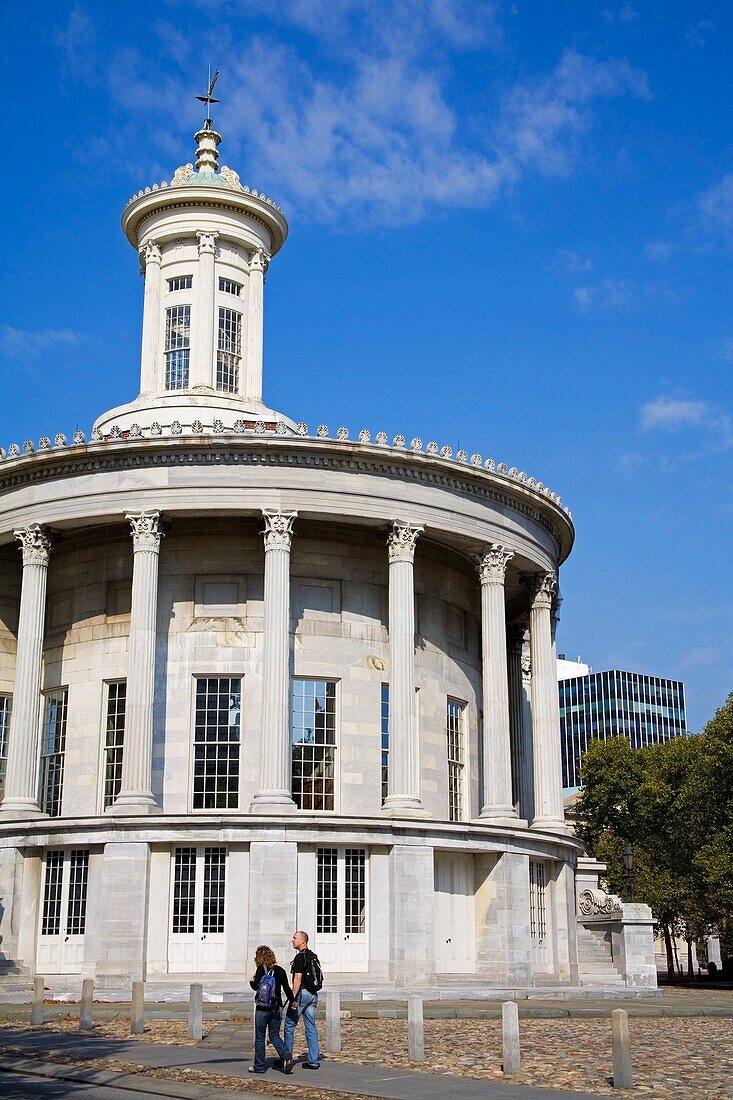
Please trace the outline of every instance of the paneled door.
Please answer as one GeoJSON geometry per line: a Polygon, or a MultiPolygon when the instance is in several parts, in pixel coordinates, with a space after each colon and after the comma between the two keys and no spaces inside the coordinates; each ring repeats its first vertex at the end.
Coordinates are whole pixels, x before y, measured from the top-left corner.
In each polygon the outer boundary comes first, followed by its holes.
{"type": "Polygon", "coordinates": [[[326,972],[364,972],[368,970],[367,903],[367,851],[360,848],[327,847],[317,849],[316,939],[313,945],[326,972]]]}
{"type": "Polygon", "coordinates": [[[218,973],[225,971],[226,959],[225,896],[226,892],[226,848],[218,846],[182,846],[173,849],[168,971],[178,973],[218,973]]]}
{"type": "Polygon", "coordinates": [[[475,880],[473,856],[469,854],[435,851],[435,942],[436,972],[443,974],[473,973],[475,969],[475,880]]]}
{"type": "Polygon", "coordinates": [[[46,852],[44,860],[44,882],[37,955],[37,966],[39,973],[55,974],[66,973],[80,973],[83,957],[87,894],[89,854],[87,850],[75,849],[68,851],[61,849],[51,849],[46,852]]]}

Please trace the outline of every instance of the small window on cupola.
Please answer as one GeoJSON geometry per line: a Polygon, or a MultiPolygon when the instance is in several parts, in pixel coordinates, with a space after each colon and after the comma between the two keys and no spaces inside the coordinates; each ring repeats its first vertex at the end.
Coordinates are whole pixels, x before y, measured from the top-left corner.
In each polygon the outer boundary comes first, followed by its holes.
{"type": "Polygon", "coordinates": [[[192,275],[188,274],[168,279],[167,282],[169,292],[176,292],[193,288],[192,287],[192,275]]]}
{"type": "Polygon", "coordinates": [[[190,305],[181,305],[166,309],[165,365],[166,369],[165,380],[165,390],[187,389],[189,382],[190,340],[190,305]]]}

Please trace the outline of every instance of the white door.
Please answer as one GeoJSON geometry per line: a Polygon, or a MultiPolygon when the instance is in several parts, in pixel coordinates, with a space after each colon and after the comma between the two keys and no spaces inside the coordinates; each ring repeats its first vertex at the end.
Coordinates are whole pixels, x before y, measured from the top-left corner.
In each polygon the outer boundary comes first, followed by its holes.
{"type": "Polygon", "coordinates": [[[442,974],[471,973],[475,972],[475,878],[473,855],[436,851],[435,856],[435,944],[436,972],[442,974]]]}
{"type": "Polygon", "coordinates": [[[176,847],[173,852],[173,882],[171,901],[168,972],[187,973],[215,973],[224,971],[226,962],[225,903],[226,873],[226,848],[218,846],[176,847]]]}
{"type": "Polygon", "coordinates": [[[367,854],[365,849],[328,847],[317,849],[316,939],[313,945],[325,973],[364,972],[368,970],[367,905],[367,888],[366,884],[367,854]]]}
{"type": "Polygon", "coordinates": [[[546,865],[544,861],[529,860],[530,886],[530,926],[534,973],[539,974],[552,973],[552,961],[550,947],[550,930],[548,924],[548,898],[546,865]]]}
{"type": "Polygon", "coordinates": [[[37,961],[38,972],[47,974],[80,973],[83,957],[86,914],[89,854],[87,850],[76,849],[69,851],[55,849],[46,851],[44,865],[44,886],[38,942],[37,961]]]}

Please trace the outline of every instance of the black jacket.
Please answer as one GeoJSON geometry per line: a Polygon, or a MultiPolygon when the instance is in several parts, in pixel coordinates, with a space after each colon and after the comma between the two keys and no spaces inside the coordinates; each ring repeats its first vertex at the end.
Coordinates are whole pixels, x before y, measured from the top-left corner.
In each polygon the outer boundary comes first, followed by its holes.
{"type": "MultiPolygon", "coordinates": [[[[284,992],[287,999],[286,1003],[291,1004],[294,1000],[294,996],[285,971],[282,967],[276,964],[272,969],[276,984],[275,993],[275,1006],[282,1008],[283,1004],[282,994],[284,992]]],[[[259,965],[255,973],[254,979],[250,981],[251,988],[256,992],[260,982],[266,971],[266,969],[263,965],[259,965]]]]}

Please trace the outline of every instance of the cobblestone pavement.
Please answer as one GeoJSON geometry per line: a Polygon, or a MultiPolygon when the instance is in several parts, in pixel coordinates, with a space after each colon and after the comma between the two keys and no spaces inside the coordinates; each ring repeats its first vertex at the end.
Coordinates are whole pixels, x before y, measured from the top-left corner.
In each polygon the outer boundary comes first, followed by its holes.
{"type": "MultiPolygon", "coordinates": [[[[630,1030],[636,1084],[632,1095],[657,1100],[733,1100],[733,1018],[697,1017],[631,1017],[630,1030]]],[[[611,1071],[610,1019],[559,1018],[521,1020],[522,1070],[516,1083],[618,1096],[609,1085],[611,1071]]],[[[505,1080],[501,1070],[501,1022],[494,1019],[425,1020],[426,1063],[418,1068],[437,1074],[463,1075],[497,1082],[505,1080]]],[[[342,1024],[342,1054],[327,1056],[332,1060],[350,1063],[411,1068],[407,1055],[407,1023],[400,1019],[343,1019],[342,1024]]],[[[222,1023],[206,1023],[204,1044],[227,1049],[251,1049],[251,1022],[232,1018],[222,1023]]],[[[185,1021],[151,1021],[141,1039],[148,1042],[193,1044],[187,1039],[185,1021]]],[[[128,1016],[122,1015],[95,1025],[94,1034],[110,1039],[130,1039],[128,1016]]],[[[70,1015],[48,1027],[49,1039],[55,1031],[77,1031],[78,1015],[70,1015]]],[[[262,1081],[263,1091],[285,1096],[292,1095],[291,1085],[262,1081]]]]}

